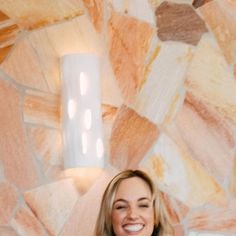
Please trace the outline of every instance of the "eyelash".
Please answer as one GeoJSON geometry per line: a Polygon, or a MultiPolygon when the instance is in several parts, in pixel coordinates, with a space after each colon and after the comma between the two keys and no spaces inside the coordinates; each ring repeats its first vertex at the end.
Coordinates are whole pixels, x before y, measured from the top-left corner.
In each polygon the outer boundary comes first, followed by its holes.
{"type": "MultiPolygon", "coordinates": [[[[149,205],[147,204],[142,204],[138,206],[141,208],[149,208],[149,205]]],[[[118,210],[127,208],[127,206],[118,206],[114,208],[118,210]]]]}

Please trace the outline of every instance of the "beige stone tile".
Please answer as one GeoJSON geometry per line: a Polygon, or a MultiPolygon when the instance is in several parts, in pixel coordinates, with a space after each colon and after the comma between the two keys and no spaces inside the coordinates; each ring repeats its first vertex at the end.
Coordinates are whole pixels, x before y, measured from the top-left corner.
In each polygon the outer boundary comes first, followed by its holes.
{"type": "Polygon", "coordinates": [[[120,169],[131,168],[136,168],[138,164],[149,149],[153,144],[157,138],[159,134],[159,130],[155,125],[145,118],[138,115],[135,111],[124,105],[119,109],[119,112],[113,125],[110,143],[110,162],[115,166],[120,169]]]}
{"type": "Polygon", "coordinates": [[[17,202],[18,195],[16,189],[12,185],[7,182],[0,182],[0,225],[8,224],[11,217],[16,206],[17,202]]]}
{"type": "Polygon", "coordinates": [[[62,149],[62,145],[61,134],[59,130],[49,129],[41,127],[31,127],[29,126],[27,130],[28,130],[28,135],[31,146],[35,155],[41,162],[43,166],[44,172],[44,173],[49,179],[53,179],[58,178],[61,173],[62,167],[63,169],[62,149]]]}
{"type": "Polygon", "coordinates": [[[188,217],[186,224],[189,229],[201,231],[216,232],[220,233],[221,232],[235,233],[236,229],[236,211],[235,209],[225,208],[220,208],[204,207],[206,208],[198,209],[196,210],[191,212],[188,217]]]}
{"type": "Polygon", "coordinates": [[[185,92],[183,90],[181,93],[185,79],[185,74],[190,61],[194,52],[194,51],[189,45],[176,42],[172,42],[170,43],[167,42],[163,43],[158,43],[157,47],[159,51],[154,58],[149,59],[150,63],[148,61],[146,68],[150,66],[149,71],[147,76],[147,80],[143,82],[142,87],[139,93],[136,97],[134,102],[132,106],[140,115],[146,117],[154,123],[158,125],[162,124],[165,122],[171,122],[171,117],[174,118],[173,114],[176,113],[183,102],[183,98],[180,94],[185,92]]]}
{"type": "Polygon", "coordinates": [[[190,44],[197,45],[203,33],[208,31],[206,27],[205,23],[194,10],[192,7],[187,4],[183,4],[179,3],[177,4],[166,1],[161,4],[161,5],[157,7],[156,11],[157,31],[158,37],[163,41],[177,41],[184,42],[190,44]]]}
{"type": "Polygon", "coordinates": [[[1,227],[0,228],[0,235],[5,236],[19,236],[14,229],[8,226],[3,226],[1,227]]]}
{"type": "Polygon", "coordinates": [[[83,14],[82,7],[80,1],[70,0],[59,0],[61,1],[53,0],[49,1],[45,0],[41,0],[39,3],[37,0],[22,0],[15,2],[8,0],[0,0],[1,10],[7,14],[10,18],[16,19],[17,24],[26,29],[32,29],[40,27],[57,22],[58,21],[68,19],[83,14]]]}
{"type": "Polygon", "coordinates": [[[176,118],[177,131],[191,151],[193,158],[199,161],[204,168],[217,179],[223,181],[227,177],[230,170],[233,162],[235,143],[235,139],[234,135],[233,130],[229,123],[215,111],[189,94],[186,98],[184,105],[177,115],[176,118]]]}
{"type": "Polygon", "coordinates": [[[151,39],[154,33],[154,29],[152,26],[145,22],[113,12],[109,21],[109,53],[112,66],[117,80],[125,101],[125,103],[131,103],[139,89],[142,78],[144,74],[144,63],[147,52],[148,51],[151,39]]]}
{"type": "Polygon", "coordinates": [[[102,28],[104,13],[104,0],[83,0],[84,3],[88,10],[89,14],[91,18],[91,20],[95,27],[98,32],[101,32],[102,28]]]}
{"type": "Polygon", "coordinates": [[[79,196],[79,195],[73,180],[69,178],[55,182],[45,185],[39,187],[31,190],[24,193],[24,198],[27,204],[32,210],[40,221],[46,228],[50,235],[58,235],[71,212],[79,196]]]}
{"type": "MultiPolygon", "coordinates": [[[[231,173],[229,179],[229,190],[233,198],[236,200],[236,157],[235,155],[234,160],[231,170],[231,173]]],[[[235,207],[236,209],[236,205],[235,203],[235,207]]],[[[235,202],[236,204],[236,201],[235,202]]]]}
{"type": "Polygon", "coordinates": [[[44,75],[43,75],[41,66],[37,56],[28,39],[22,37],[17,43],[11,53],[4,61],[0,67],[7,75],[20,84],[30,87],[39,89],[44,91],[48,91],[48,87],[45,81],[44,75]]]}
{"type": "Polygon", "coordinates": [[[18,235],[27,236],[25,235],[36,236],[48,236],[43,226],[42,225],[31,211],[27,208],[23,207],[18,207],[20,208],[16,211],[15,216],[12,220],[11,222],[11,226],[20,234],[18,235]]]}
{"type": "Polygon", "coordinates": [[[235,41],[236,35],[236,19],[235,15],[236,7],[235,1],[224,1],[216,0],[204,5],[203,7],[199,8],[202,15],[204,19],[210,28],[213,32],[226,59],[228,63],[232,64],[236,62],[236,39],[235,41]]]}
{"type": "Polygon", "coordinates": [[[210,35],[205,35],[199,43],[187,73],[187,80],[185,81],[185,85],[186,89],[203,102],[211,106],[215,107],[215,109],[225,117],[235,122],[236,120],[235,112],[236,110],[236,81],[234,78],[233,74],[225,60],[220,50],[213,39],[210,35]]]}
{"type": "Polygon", "coordinates": [[[60,99],[58,95],[31,90],[27,90],[25,95],[24,102],[24,121],[27,123],[36,124],[53,128],[59,128],[60,124],[60,99]]]}
{"type": "Polygon", "coordinates": [[[106,169],[105,168],[104,172],[97,180],[88,192],[81,197],[80,197],[75,206],[62,231],[60,235],[63,236],[77,236],[79,235],[94,236],[93,232],[94,230],[98,214],[100,208],[100,204],[103,193],[108,183],[111,179],[117,172],[116,170],[106,169]]]}
{"type": "Polygon", "coordinates": [[[6,179],[7,179],[21,189],[30,188],[36,185],[38,182],[37,170],[34,162],[31,157],[31,154],[25,134],[24,124],[23,124],[21,107],[22,103],[22,99],[18,91],[10,84],[3,80],[0,80],[0,107],[1,113],[0,118],[1,122],[0,127],[1,132],[0,133],[0,154],[1,152],[0,158],[3,169],[6,179]]]}
{"type": "Polygon", "coordinates": [[[200,206],[208,202],[214,205],[219,206],[226,204],[226,196],[222,188],[213,177],[206,172],[198,162],[191,158],[191,154],[185,144],[181,139],[174,134],[170,127],[168,127],[168,134],[162,133],[153,147],[140,164],[140,166],[146,170],[152,177],[161,190],[170,194],[188,207],[195,207],[200,206]]]}

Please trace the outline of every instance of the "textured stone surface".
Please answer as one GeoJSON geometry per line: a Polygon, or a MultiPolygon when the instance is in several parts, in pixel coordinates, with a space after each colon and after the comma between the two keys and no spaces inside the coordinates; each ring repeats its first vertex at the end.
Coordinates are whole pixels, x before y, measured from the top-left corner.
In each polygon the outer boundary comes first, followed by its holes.
{"type": "Polygon", "coordinates": [[[0,158],[5,176],[9,181],[13,183],[18,187],[23,189],[33,187],[38,183],[37,168],[34,163],[32,159],[30,150],[27,144],[27,139],[25,135],[24,125],[22,118],[22,112],[21,108],[22,100],[20,95],[16,88],[12,86],[4,80],[0,79],[0,111],[1,109],[0,118],[1,121],[0,126],[1,133],[0,131],[0,154],[1,152],[0,158]]]}
{"type": "Polygon", "coordinates": [[[68,179],[61,180],[50,184],[44,185],[35,189],[33,189],[24,193],[24,198],[28,206],[29,206],[40,221],[46,228],[50,235],[58,235],[71,212],[77,200],[79,195],[74,183],[73,180],[68,178],[68,179]]]}
{"type": "Polygon", "coordinates": [[[179,41],[195,45],[198,43],[203,33],[208,32],[204,22],[188,4],[177,4],[165,1],[156,9],[157,24],[158,30],[158,37],[163,41],[171,40],[174,41],[179,41]]]}
{"type": "Polygon", "coordinates": [[[192,4],[195,8],[196,8],[200,7],[209,2],[213,0],[194,0],[192,4]]]}
{"type": "Polygon", "coordinates": [[[19,236],[14,229],[8,226],[3,226],[1,227],[0,228],[0,235],[5,236],[19,236]]]}
{"type": "Polygon", "coordinates": [[[120,109],[113,126],[110,145],[111,145],[110,156],[110,160],[113,165],[121,169],[130,168],[136,168],[138,164],[157,138],[159,134],[158,128],[152,123],[145,118],[140,116],[133,110],[124,105],[120,109]]]}
{"type": "Polygon", "coordinates": [[[0,225],[8,224],[11,217],[16,206],[17,202],[18,195],[15,188],[10,184],[6,182],[0,182],[0,225]]]}
{"type": "Polygon", "coordinates": [[[12,227],[21,235],[28,236],[28,235],[33,236],[48,236],[44,228],[35,216],[29,209],[24,207],[20,207],[16,212],[14,217],[11,222],[12,227]]]}
{"type": "Polygon", "coordinates": [[[131,102],[134,98],[139,89],[141,80],[143,75],[143,70],[145,57],[148,50],[150,41],[153,34],[154,30],[150,25],[145,22],[139,21],[134,18],[123,16],[115,12],[113,12],[109,21],[109,53],[111,62],[115,75],[124,98],[127,103],[131,102]]]}

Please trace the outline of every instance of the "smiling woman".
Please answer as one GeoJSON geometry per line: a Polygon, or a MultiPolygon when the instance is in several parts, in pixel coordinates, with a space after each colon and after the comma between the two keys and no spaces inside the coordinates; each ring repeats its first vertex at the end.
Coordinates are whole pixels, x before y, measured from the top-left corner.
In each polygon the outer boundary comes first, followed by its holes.
{"type": "Polygon", "coordinates": [[[168,217],[161,199],[159,191],[155,189],[152,181],[147,174],[139,170],[125,170],[114,177],[107,187],[104,193],[96,226],[95,232],[95,236],[129,236],[133,235],[138,236],[156,236],[173,235],[173,231],[168,217]]]}

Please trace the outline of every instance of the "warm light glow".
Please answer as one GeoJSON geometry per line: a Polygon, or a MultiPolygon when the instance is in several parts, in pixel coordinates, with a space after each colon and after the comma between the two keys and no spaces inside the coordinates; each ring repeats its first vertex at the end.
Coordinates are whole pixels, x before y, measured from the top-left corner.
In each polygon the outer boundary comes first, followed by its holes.
{"type": "Polygon", "coordinates": [[[86,93],[87,92],[88,84],[87,76],[84,72],[80,72],[80,79],[79,77],[80,83],[80,92],[81,96],[84,96],[86,93]]]}
{"type": "Polygon", "coordinates": [[[76,113],[76,102],[72,99],[71,98],[68,102],[68,115],[70,119],[73,119],[76,113]]]}
{"type": "Polygon", "coordinates": [[[100,137],[98,140],[97,138],[96,147],[97,157],[100,158],[102,158],[104,153],[104,149],[102,140],[101,139],[100,137]]]}
{"type": "Polygon", "coordinates": [[[84,115],[84,121],[85,127],[88,131],[91,127],[92,123],[92,114],[91,109],[86,109],[84,115]]]}
{"type": "Polygon", "coordinates": [[[84,131],[82,134],[82,153],[85,154],[87,153],[88,145],[88,138],[86,133],[84,131]]]}

